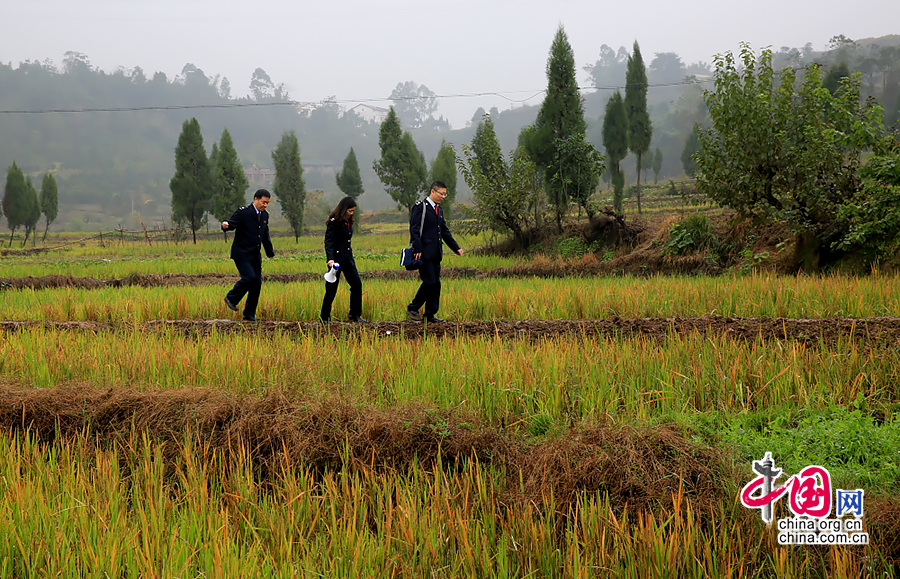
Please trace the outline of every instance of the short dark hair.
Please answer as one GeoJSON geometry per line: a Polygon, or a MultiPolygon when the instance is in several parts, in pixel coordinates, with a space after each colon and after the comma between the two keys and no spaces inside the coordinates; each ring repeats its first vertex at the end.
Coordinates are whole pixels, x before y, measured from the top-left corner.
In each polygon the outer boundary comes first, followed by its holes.
{"type": "Polygon", "coordinates": [[[430,187],[430,190],[445,189],[446,191],[447,187],[442,181],[436,180],[434,181],[433,181],[430,187]]]}
{"type": "Polygon", "coordinates": [[[254,195],[254,199],[259,199],[265,197],[271,198],[271,195],[269,191],[265,189],[258,189],[254,195]]]}
{"type": "Polygon", "coordinates": [[[330,219],[334,219],[337,221],[347,221],[350,226],[352,227],[354,223],[354,217],[352,216],[347,217],[347,211],[351,208],[357,207],[356,201],[351,197],[347,196],[340,200],[336,207],[329,216],[330,219]]]}

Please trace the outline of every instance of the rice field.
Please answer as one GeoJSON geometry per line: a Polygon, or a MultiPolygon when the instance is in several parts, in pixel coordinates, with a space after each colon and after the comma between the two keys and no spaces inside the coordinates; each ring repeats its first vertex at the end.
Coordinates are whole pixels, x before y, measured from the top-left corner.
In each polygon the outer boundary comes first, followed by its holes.
{"type": "MultiPolygon", "coordinates": [[[[693,317],[710,315],[755,317],[815,318],[900,316],[900,277],[893,275],[859,277],[786,277],[762,273],[741,276],[699,277],[574,277],[553,279],[518,277],[442,279],[442,315],[452,321],[516,319],[520,320],[599,319],[617,317],[693,317]]],[[[93,321],[125,325],[159,319],[211,319],[232,317],[221,299],[238,277],[235,271],[233,278],[221,279],[219,285],[105,288],[92,290],[64,287],[55,289],[12,291],[3,292],[0,318],[8,320],[93,321]]],[[[324,280],[287,283],[264,283],[258,314],[260,318],[283,321],[317,321],[324,289],[324,280]]],[[[363,313],[368,320],[379,321],[404,319],[406,305],[417,290],[417,278],[364,280],[363,313]]],[[[342,282],[333,308],[337,317],[349,309],[349,294],[342,282]]]]}
{"type": "MultiPolygon", "coordinates": [[[[244,331],[191,336],[143,326],[154,320],[208,320],[234,317],[220,301],[231,283],[158,287],[0,289],[0,321],[102,322],[110,331],[72,331],[44,326],[0,331],[0,577],[92,576],[145,577],[823,577],[897,576],[900,557],[900,343],[839,341],[824,343],[677,332],[663,339],[569,336],[532,340],[494,336],[400,339],[361,333],[314,335],[244,331]],[[765,450],[789,473],[823,462],[840,488],[865,488],[868,546],[783,546],[755,511],[742,507],[736,496],[765,450]]],[[[452,322],[724,316],[798,318],[900,318],[900,280],[896,275],[783,277],[757,273],[714,277],[509,277],[490,275],[443,280],[441,315],[452,322]]],[[[206,241],[197,245],[85,245],[48,253],[0,256],[0,277],[59,275],[113,279],[136,273],[234,273],[224,242],[206,241]]],[[[301,323],[316,321],[323,291],[322,282],[264,283],[259,317],[301,323]]],[[[418,283],[413,279],[364,279],[364,316],[375,322],[399,320],[418,283]]],[[[322,272],[320,240],[278,240],[286,251],[262,265],[264,273],[322,272]]],[[[360,270],[393,269],[393,248],[403,246],[402,234],[354,238],[360,270]]],[[[446,258],[445,265],[490,270],[527,265],[527,260],[466,255],[446,258]]],[[[333,308],[339,319],[349,306],[344,285],[333,308]]]]}

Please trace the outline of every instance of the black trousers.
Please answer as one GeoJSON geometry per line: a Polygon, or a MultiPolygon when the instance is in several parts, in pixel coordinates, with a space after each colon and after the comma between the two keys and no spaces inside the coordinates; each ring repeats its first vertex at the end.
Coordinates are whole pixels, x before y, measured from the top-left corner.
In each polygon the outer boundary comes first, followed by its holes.
{"type": "Polygon", "coordinates": [[[325,293],[320,315],[322,319],[330,319],[333,301],[334,301],[341,275],[344,275],[347,282],[350,288],[350,297],[349,318],[360,317],[362,312],[362,285],[360,277],[354,261],[352,260],[346,263],[342,263],[338,270],[337,277],[334,283],[325,282],[325,293]]]}
{"type": "Polygon", "coordinates": [[[243,297],[247,294],[247,300],[244,307],[243,313],[243,317],[248,318],[255,317],[257,307],[261,290],[261,259],[257,259],[252,261],[234,261],[241,278],[228,293],[227,298],[233,304],[238,304],[243,297]]]}
{"type": "Polygon", "coordinates": [[[424,305],[424,315],[429,316],[435,315],[438,311],[440,306],[441,283],[440,278],[441,262],[432,260],[424,260],[418,271],[422,283],[412,301],[408,306],[408,310],[413,311],[417,311],[424,305]]]}

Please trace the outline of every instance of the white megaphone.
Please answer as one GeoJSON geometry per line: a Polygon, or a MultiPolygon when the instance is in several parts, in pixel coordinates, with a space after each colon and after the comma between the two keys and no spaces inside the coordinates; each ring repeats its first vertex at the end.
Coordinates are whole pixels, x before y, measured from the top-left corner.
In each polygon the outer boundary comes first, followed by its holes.
{"type": "Polygon", "coordinates": [[[334,263],[330,270],[325,274],[324,273],[324,278],[326,282],[331,283],[335,283],[337,280],[337,276],[339,268],[340,267],[338,263],[334,263]]]}

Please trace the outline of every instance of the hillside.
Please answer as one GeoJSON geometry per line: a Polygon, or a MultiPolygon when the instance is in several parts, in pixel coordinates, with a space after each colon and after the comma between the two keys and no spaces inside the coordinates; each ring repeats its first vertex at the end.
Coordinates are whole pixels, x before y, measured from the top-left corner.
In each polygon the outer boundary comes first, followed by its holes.
{"type": "MultiPolygon", "coordinates": [[[[146,74],[140,68],[105,72],[91,65],[86,55],[70,52],[59,69],[50,61],[0,65],[0,166],[8,167],[14,161],[38,183],[43,172],[55,171],[60,187],[60,213],[51,230],[92,231],[163,225],[171,221],[169,182],[174,169],[174,149],[183,122],[192,116],[199,120],[208,151],[227,126],[244,166],[272,167],[270,154],[285,130],[297,132],[308,190],[322,189],[324,201],[331,204],[339,195],[333,176],[352,146],[358,158],[366,191],[360,202],[365,211],[394,208],[371,167],[378,154],[378,125],[347,114],[335,103],[323,103],[311,110],[300,111],[288,103],[289,95],[280,91],[235,98],[220,77],[209,75],[188,63],[180,75],[169,80],[164,73],[146,74]]],[[[703,123],[706,114],[701,91],[710,85],[692,83],[677,85],[683,79],[709,75],[709,66],[702,63],[684,65],[676,53],[660,53],[648,63],[648,103],[655,134],[650,148],[662,150],[661,179],[675,178],[682,173],[680,158],[684,142],[695,123],[703,123]]],[[[821,54],[808,48],[782,48],[775,56],[776,64],[800,65],[814,60],[825,65],[842,62],[864,74],[866,94],[881,100],[888,124],[900,116],[900,49],[900,35],[842,43],[821,54]]],[[[445,139],[458,149],[470,141],[483,111],[478,109],[467,126],[452,130],[412,129],[414,140],[429,162],[445,139]]],[[[537,105],[490,111],[500,143],[507,152],[514,147],[521,129],[535,120],[537,105]]],[[[604,44],[598,61],[582,68],[587,77],[583,87],[622,85],[624,47],[615,52],[604,44]]],[[[610,90],[583,90],[589,141],[602,150],[602,111],[610,90]]],[[[623,163],[628,181],[634,181],[633,161],[627,158],[623,163]]],[[[461,179],[458,199],[465,200],[469,193],[461,179]]],[[[272,209],[276,220],[279,212],[277,201],[272,209]]],[[[253,188],[266,184],[254,181],[253,188]]]]}

